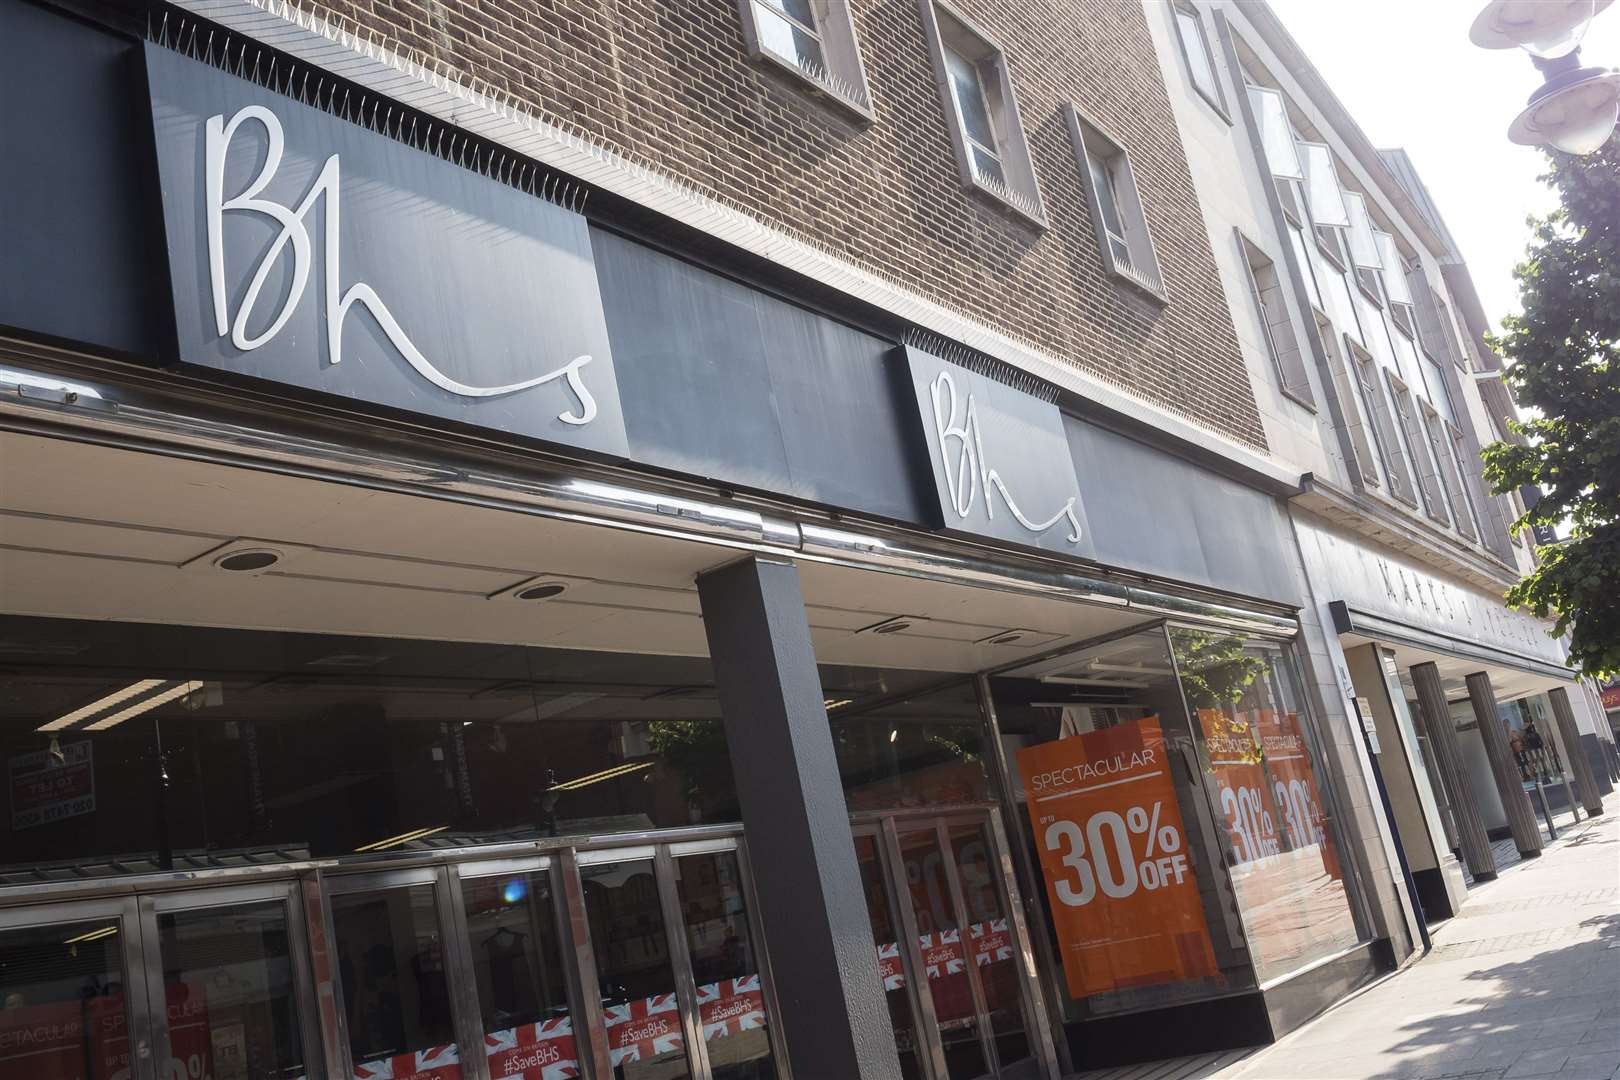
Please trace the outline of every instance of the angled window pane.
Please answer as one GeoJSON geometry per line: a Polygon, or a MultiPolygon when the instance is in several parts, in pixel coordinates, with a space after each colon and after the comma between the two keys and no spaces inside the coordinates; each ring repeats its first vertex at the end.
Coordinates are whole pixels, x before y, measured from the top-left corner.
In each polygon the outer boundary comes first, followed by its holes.
{"type": "Polygon", "coordinates": [[[1315,225],[1348,228],[1350,224],[1349,214],[1333,163],[1331,151],[1326,145],[1313,143],[1298,143],[1298,147],[1306,177],[1307,202],[1315,225]]]}
{"type": "Polygon", "coordinates": [[[970,150],[974,174],[978,179],[990,181],[1002,187],[1006,187],[1006,177],[1000,161],[996,156],[980,147],[972,146],[970,150]]]}
{"type": "Polygon", "coordinates": [[[776,10],[810,30],[816,30],[817,24],[810,0],[756,0],[756,2],[776,10]]]}
{"type": "Polygon", "coordinates": [[[1112,173],[1106,162],[1095,155],[1088,154],[1088,164],[1105,226],[1110,236],[1123,238],[1124,230],[1112,173]]]}
{"type": "Polygon", "coordinates": [[[1174,9],[1176,24],[1193,84],[1201,93],[1217,102],[1221,101],[1217,80],[1202,22],[1197,12],[1177,4],[1174,9]]]}
{"type": "Polygon", "coordinates": [[[1249,85],[1248,93],[1269,167],[1274,176],[1292,179],[1304,179],[1304,174],[1293,138],[1282,97],[1279,92],[1249,85]]]}
{"type": "Polygon", "coordinates": [[[1349,239],[1352,258],[1357,268],[1380,269],[1383,265],[1376,243],[1364,196],[1357,192],[1346,192],[1344,196],[1350,220],[1349,239]]]}
{"type": "MultiPolygon", "coordinates": [[[[817,76],[825,74],[827,70],[823,48],[818,36],[811,31],[815,25],[813,20],[796,20],[778,11],[778,4],[755,0],[760,46],[817,76]]],[[[789,3],[790,10],[797,5],[789,3]]]]}
{"type": "Polygon", "coordinates": [[[1385,232],[1373,229],[1373,235],[1376,242],[1382,263],[1386,270],[1384,278],[1389,297],[1392,302],[1411,305],[1413,301],[1402,267],[1402,261],[1392,236],[1385,232]]]}
{"type": "Polygon", "coordinates": [[[997,148],[995,134],[977,71],[973,63],[959,53],[947,48],[944,53],[952,91],[964,131],[970,140],[991,151],[997,148]]]}

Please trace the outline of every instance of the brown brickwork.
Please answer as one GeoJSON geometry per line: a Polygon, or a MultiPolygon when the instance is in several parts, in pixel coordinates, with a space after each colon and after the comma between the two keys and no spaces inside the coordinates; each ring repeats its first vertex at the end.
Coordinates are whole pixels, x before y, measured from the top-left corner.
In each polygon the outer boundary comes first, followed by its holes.
{"type": "Polygon", "coordinates": [[[918,0],[851,0],[877,121],[865,126],[801,91],[791,77],[748,61],[735,0],[326,0],[328,9],[576,123],[603,143],[652,163],[681,181],[740,205],[762,220],[814,238],[855,261],[1231,438],[1264,449],[1264,437],[1140,3],[1135,0],[959,0],[953,5],[1006,50],[1050,225],[1044,232],[993,206],[961,185],[923,33],[918,0]],[[1170,304],[1161,308],[1105,274],[1061,107],[1068,99],[1131,152],[1170,304]]]}

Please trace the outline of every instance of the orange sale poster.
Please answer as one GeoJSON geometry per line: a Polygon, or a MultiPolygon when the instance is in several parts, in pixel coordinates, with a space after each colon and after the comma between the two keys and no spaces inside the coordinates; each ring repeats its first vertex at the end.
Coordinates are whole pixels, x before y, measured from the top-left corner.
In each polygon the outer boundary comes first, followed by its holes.
{"type": "Polygon", "coordinates": [[[1320,843],[1324,868],[1332,879],[1342,879],[1342,870],[1332,841],[1326,832],[1326,816],[1297,715],[1262,709],[1256,713],[1256,726],[1274,786],[1274,793],[1293,846],[1300,849],[1320,843]]]}
{"type": "Polygon", "coordinates": [[[1217,968],[1202,910],[1159,719],[1150,718],[1022,749],[1017,755],[1069,992],[1074,997],[1217,974],[1217,968]]]}
{"type": "Polygon", "coordinates": [[[1244,865],[1279,854],[1281,847],[1277,821],[1273,813],[1266,775],[1261,763],[1261,742],[1247,714],[1225,712],[1218,709],[1200,708],[1197,712],[1218,793],[1216,799],[1228,828],[1236,865],[1244,865]]]}

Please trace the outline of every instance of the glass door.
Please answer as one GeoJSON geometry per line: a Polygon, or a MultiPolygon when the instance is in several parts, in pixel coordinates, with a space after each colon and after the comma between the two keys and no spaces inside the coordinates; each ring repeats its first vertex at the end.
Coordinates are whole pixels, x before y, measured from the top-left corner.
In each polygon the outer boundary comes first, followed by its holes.
{"type": "Polygon", "coordinates": [[[321,1073],[318,1034],[300,1003],[312,1000],[300,905],[293,903],[295,884],[289,883],[218,888],[140,897],[145,977],[151,1009],[158,1080],[297,1080],[321,1073]]]}
{"type": "Polygon", "coordinates": [[[934,1080],[976,1080],[981,1077],[1032,1078],[1053,1076],[1053,1052],[1036,1007],[1022,920],[1011,918],[1010,867],[987,811],[939,817],[884,815],[876,823],[856,826],[855,845],[868,897],[868,907],[904,1077],[934,1080]]]}
{"type": "Polygon", "coordinates": [[[142,969],[140,926],[133,898],[0,910],[0,1080],[157,1080],[145,981],[138,976],[142,969]]]}
{"type": "Polygon", "coordinates": [[[346,1040],[350,1066],[355,1080],[371,1080],[398,1076],[421,1080],[463,1080],[463,1056],[451,994],[452,947],[456,938],[444,931],[443,915],[448,885],[443,871],[424,868],[330,879],[326,910],[342,1006],[337,1018],[346,1040]]]}

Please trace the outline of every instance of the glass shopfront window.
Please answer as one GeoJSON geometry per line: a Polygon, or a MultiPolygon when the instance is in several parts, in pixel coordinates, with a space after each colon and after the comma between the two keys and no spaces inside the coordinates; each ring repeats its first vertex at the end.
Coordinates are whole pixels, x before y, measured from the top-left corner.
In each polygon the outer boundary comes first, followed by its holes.
{"type": "Polygon", "coordinates": [[[1019,815],[1044,880],[1044,927],[1063,974],[1071,1017],[1153,1009],[1256,987],[1363,941],[1346,886],[1330,800],[1284,647],[1219,631],[1158,626],[1040,661],[992,679],[991,687],[1019,815]]]}
{"type": "Polygon", "coordinates": [[[1075,1018],[1165,1007],[1254,986],[1249,950],[1225,870],[1223,832],[1208,803],[1195,733],[1189,723],[1166,633],[1158,626],[1028,665],[992,680],[992,691],[1020,820],[1044,877],[1042,931],[1061,966],[1069,1014],[1075,1018]]]}
{"type": "Polygon", "coordinates": [[[1207,788],[1225,826],[1221,846],[1242,915],[1259,980],[1267,982],[1356,945],[1361,939],[1349,897],[1329,800],[1311,736],[1301,715],[1289,664],[1280,647],[1221,632],[1175,628],[1170,633],[1182,686],[1201,738],[1201,763],[1207,788]]]}
{"type": "Polygon", "coordinates": [[[987,779],[983,720],[972,682],[964,680],[945,687],[850,714],[835,705],[839,698],[829,698],[829,719],[849,810],[858,811],[987,802],[991,797],[987,779]]]}
{"type": "Polygon", "coordinates": [[[0,748],[11,793],[9,816],[0,821],[0,881],[29,882],[57,877],[322,857],[377,857],[417,849],[738,821],[740,817],[710,668],[706,659],[122,623],[0,617],[0,639],[28,644],[10,655],[0,682],[0,748]]]}

